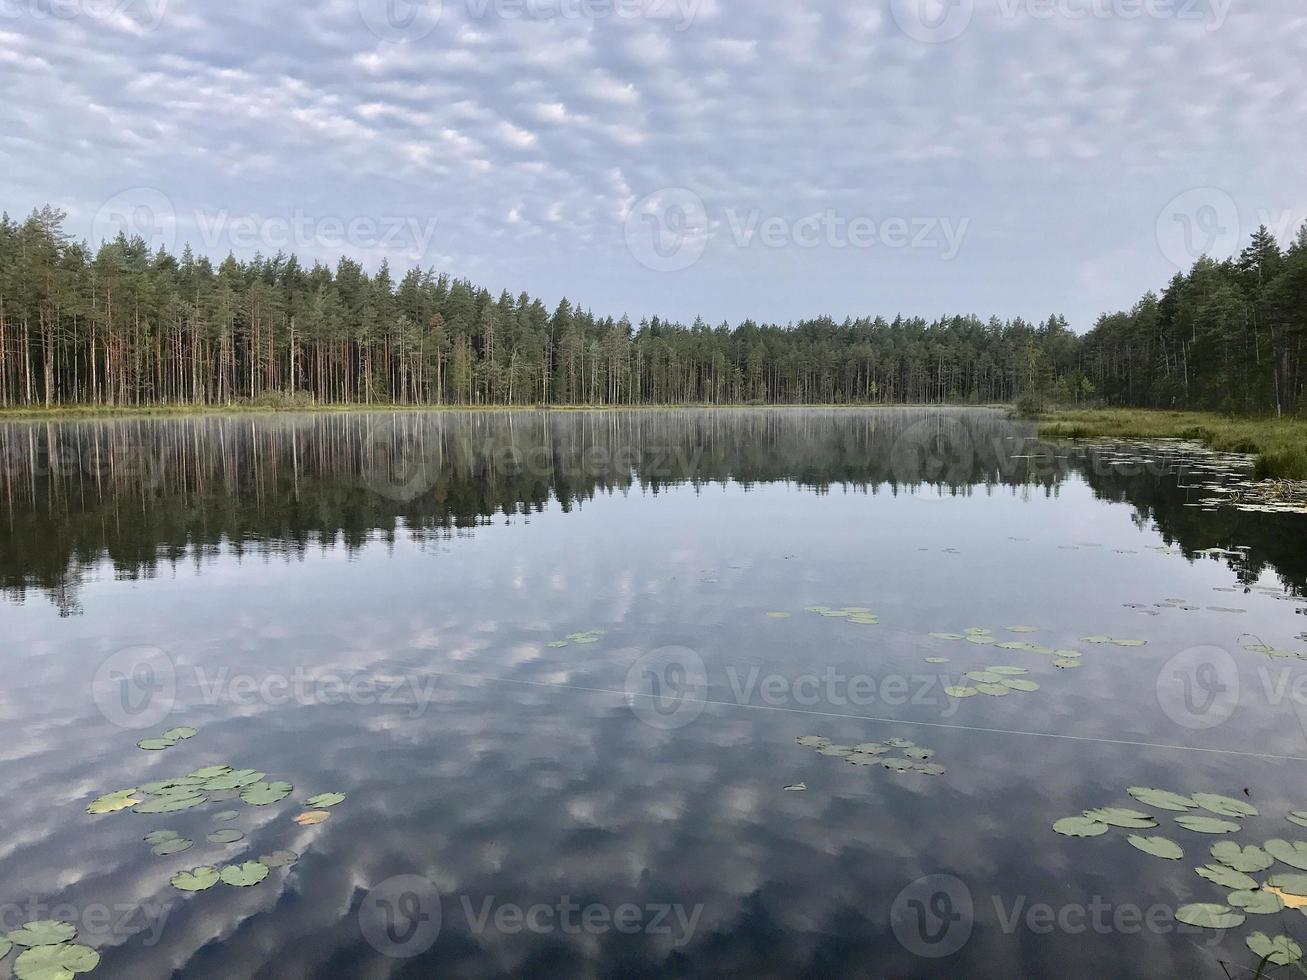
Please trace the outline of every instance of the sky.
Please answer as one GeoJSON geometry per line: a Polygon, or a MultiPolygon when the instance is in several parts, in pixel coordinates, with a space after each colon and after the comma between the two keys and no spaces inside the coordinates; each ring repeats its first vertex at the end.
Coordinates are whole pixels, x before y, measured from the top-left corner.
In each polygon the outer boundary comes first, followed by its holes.
{"type": "Polygon", "coordinates": [[[417,265],[555,303],[564,296],[600,315],[785,323],[812,316],[1064,316],[1081,332],[1102,312],[1126,308],[1205,252],[1228,256],[1263,222],[1286,244],[1307,218],[1307,8],[1293,0],[337,0],[309,4],[234,0],[0,0],[0,207],[16,218],[48,202],[68,212],[66,231],[93,244],[124,230],[173,249],[185,243],[215,258],[287,251],[333,264],[341,254],[401,271],[417,265]]]}

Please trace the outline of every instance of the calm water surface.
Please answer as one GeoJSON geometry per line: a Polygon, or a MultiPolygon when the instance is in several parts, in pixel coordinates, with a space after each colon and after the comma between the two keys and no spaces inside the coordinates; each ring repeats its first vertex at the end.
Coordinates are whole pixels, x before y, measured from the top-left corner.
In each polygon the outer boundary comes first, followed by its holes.
{"type": "Polygon", "coordinates": [[[1303,662],[1288,654],[1306,652],[1307,518],[1202,509],[1211,458],[1174,449],[1032,446],[1032,430],[990,412],[740,410],[711,412],[448,414],[250,417],[0,426],[0,634],[8,670],[0,698],[0,896],[5,932],[30,919],[66,918],[103,957],[93,976],[207,978],[573,976],[1224,976],[1257,966],[1243,939],[1256,929],[1307,937],[1300,912],[1258,916],[1223,934],[1176,924],[1177,905],[1223,900],[1226,890],[1195,875],[1213,840],[1154,813],[1185,859],[1167,862],[1130,847],[1125,829],[1087,840],[1055,835],[1052,822],[1094,806],[1133,806],[1127,786],[1225,794],[1257,805],[1236,840],[1307,839],[1284,815],[1307,806],[1303,662]],[[96,796],[219,763],[293,783],[291,797],[265,808],[218,800],[174,814],[85,813],[96,796]],[[795,743],[807,734],[849,745],[903,738],[933,751],[942,775],[860,766],[795,743]],[[245,862],[284,848],[300,857],[256,886],[181,893],[169,881],[180,870],[245,862]],[[953,700],[942,689],[992,665],[1018,665],[1039,690],[953,700]],[[1048,654],[929,636],[985,627],[1002,641],[1081,651],[1083,667],[1060,670],[1048,654]],[[323,825],[296,825],[310,795],[347,792],[323,825]],[[141,837],[165,828],[197,842],[185,853],[156,857],[141,837]],[[135,742],[181,724],[200,731],[166,751],[141,751],[135,742]],[[804,611],[810,606],[867,608],[876,625],[804,611]],[[220,826],[246,834],[234,845],[205,841],[220,826]],[[1146,641],[1141,647],[1084,642],[1086,635],[1146,641]]]}

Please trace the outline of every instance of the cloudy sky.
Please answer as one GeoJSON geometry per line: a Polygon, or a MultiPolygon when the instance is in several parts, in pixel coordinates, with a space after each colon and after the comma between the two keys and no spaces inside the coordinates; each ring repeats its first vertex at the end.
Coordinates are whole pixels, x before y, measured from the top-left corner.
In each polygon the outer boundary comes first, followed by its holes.
{"type": "Polygon", "coordinates": [[[186,241],[212,256],[285,250],[330,261],[342,253],[404,269],[416,263],[555,302],[564,295],[602,314],[784,322],[810,315],[981,313],[1034,318],[1061,311],[1082,331],[1101,310],[1128,305],[1203,250],[1227,253],[1264,220],[1286,240],[1307,217],[1307,10],[1286,0],[443,0],[328,0],[308,5],[239,0],[0,0],[0,206],[16,217],[47,201],[69,211],[68,231],[94,241],[125,227],[169,246],[186,241]]]}

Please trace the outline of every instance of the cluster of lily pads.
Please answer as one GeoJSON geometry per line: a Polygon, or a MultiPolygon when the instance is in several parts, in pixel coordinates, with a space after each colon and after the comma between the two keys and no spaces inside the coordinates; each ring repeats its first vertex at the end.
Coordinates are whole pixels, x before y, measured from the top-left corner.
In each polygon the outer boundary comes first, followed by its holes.
{"type": "Polygon", "coordinates": [[[185,775],[171,777],[103,795],[86,807],[89,814],[104,814],[130,809],[137,813],[158,814],[188,810],[208,802],[223,801],[239,797],[243,802],[253,806],[264,806],[279,802],[292,792],[294,786],[284,781],[267,781],[266,773],[252,769],[235,769],[226,765],[215,765],[198,769],[185,775]]]}
{"type": "MultiPolygon", "coordinates": [[[[1251,644],[1244,645],[1243,650],[1264,655],[1271,659],[1281,659],[1294,658],[1307,661],[1307,653],[1277,648],[1259,641],[1251,644]]],[[[1307,639],[1307,634],[1305,634],[1297,639],[1307,639]]]]}
{"type": "MultiPolygon", "coordinates": [[[[934,750],[921,747],[909,740],[897,737],[882,742],[857,744],[853,746],[834,744],[824,736],[804,735],[795,739],[799,745],[815,749],[821,755],[844,759],[854,766],[881,766],[895,772],[917,772],[930,775],[942,775],[946,770],[944,766],[928,761],[935,755],[934,750]],[[901,757],[892,756],[896,750],[901,753],[901,757]]],[[[792,791],[797,787],[785,787],[792,791]]]]}
{"type": "Polygon", "coordinates": [[[573,643],[584,645],[597,644],[607,632],[603,630],[589,630],[569,634],[566,639],[549,642],[548,647],[556,649],[566,648],[573,643]]]}
{"type": "Polygon", "coordinates": [[[982,694],[997,697],[1005,696],[1015,692],[1028,693],[1038,691],[1041,687],[1035,682],[1020,676],[1029,673],[1026,669],[1014,666],[1000,665],[987,667],[983,670],[969,672],[965,675],[970,684],[952,685],[945,687],[945,693],[953,698],[964,699],[982,694]]]}
{"type": "MultiPolygon", "coordinates": [[[[1205,607],[1185,599],[1169,598],[1164,601],[1153,603],[1154,609],[1171,609],[1183,611],[1199,611],[1205,607]]],[[[1206,606],[1207,611],[1231,614],[1245,614],[1248,610],[1242,608],[1223,606],[1206,606]]],[[[1156,615],[1154,611],[1139,603],[1124,603],[1125,607],[1156,615]]]]}
{"type": "MultiPolygon", "coordinates": [[[[961,633],[933,632],[929,634],[933,638],[951,641],[964,641],[983,646],[994,646],[1001,649],[1034,653],[1054,657],[1054,666],[1062,669],[1074,669],[1082,666],[1081,650],[1066,648],[1060,649],[1021,640],[999,640],[993,629],[980,627],[971,627],[961,633]]],[[[1038,627],[1026,626],[1010,626],[1005,628],[1006,633],[1027,634],[1038,632],[1038,627]]],[[[937,662],[933,659],[927,662],[937,662]]]]}
{"type": "Polygon", "coordinates": [[[838,608],[821,605],[806,606],[804,611],[828,618],[838,618],[857,625],[878,625],[880,621],[879,616],[873,612],[870,608],[857,606],[838,608]]]}
{"type": "Polygon", "coordinates": [[[88,946],[73,943],[78,931],[72,923],[56,920],[37,920],[25,924],[19,929],[0,937],[0,959],[4,959],[14,947],[22,949],[13,966],[14,976],[21,980],[71,980],[76,975],[94,970],[100,961],[100,955],[88,946]]]}
{"type": "MultiPolygon", "coordinates": [[[[1270,871],[1277,860],[1298,871],[1307,871],[1307,843],[1273,839],[1260,846],[1244,846],[1228,839],[1211,844],[1209,852],[1216,863],[1196,867],[1196,873],[1205,880],[1230,890],[1224,903],[1191,903],[1176,909],[1176,920],[1190,925],[1218,929],[1235,928],[1244,924],[1248,915],[1276,914],[1292,907],[1307,915],[1307,873],[1275,873],[1260,880],[1252,875],[1270,871]]],[[[1167,790],[1134,786],[1126,791],[1139,804],[1182,815],[1174,817],[1176,825],[1192,832],[1213,835],[1233,834],[1245,828],[1239,821],[1261,813],[1252,803],[1217,794],[1195,793],[1187,796],[1167,790]],[[1190,811],[1206,810],[1210,817],[1190,811]]],[[[1154,814],[1124,807],[1105,807],[1083,811],[1083,815],[1061,819],[1052,826],[1056,833],[1071,837],[1099,837],[1113,829],[1146,830],[1160,826],[1154,814]]],[[[1299,944],[1286,935],[1271,937],[1257,931],[1246,939],[1248,947],[1266,962],[1281,966],[1299,962],[1303,954],[1299,944]]],[[[1146,854],[1168,860],[1181,860],[1186,856],[1183,846],[1167,837],[1130,834],[1127,843],[1146,854]]],[[[1296,826],[1307,827],[1307,811],[1291,811],[1287,819],[1296,826]]]]}
{"type": "Polygon", "coordinates": [[[137,743],[139,748],[149,751],[161,751],[172,747],[180,741],[195,737],[198,733],[197,729],[187,726],[173,727],[156,737],[142,739],[137,743]]]}

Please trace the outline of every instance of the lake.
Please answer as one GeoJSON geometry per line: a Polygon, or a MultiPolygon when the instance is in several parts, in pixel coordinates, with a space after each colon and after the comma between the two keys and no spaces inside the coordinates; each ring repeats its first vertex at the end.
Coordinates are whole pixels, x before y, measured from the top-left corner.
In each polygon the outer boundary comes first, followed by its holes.
{"type": "MultiPolygon", "coordinates": [[[[1177,920],[1178,908],[1243,900],[1209,847],[1307,838],[1286,816],[1306,807],[1307,517],[1243,512],[1202,503],[1247,463],[1183,444],[1047,446],[996,410],[852,409],[218,416],[0,425],[0,628],[8,668],[0,705],[0,899],[6,933],[31,920],[65,920],[102,959],[90,976],[208,978],[574,976],[1252,976],[1251,934],[1307,936],[1299,911],[1250,911],[1219,931],[1177,920]],[[1170,809],[1131,794],[1139,786],[1182,794],[1170,809]]],[[[1295,850],[1255,881],[1307,864],[1295,850]]]]}

